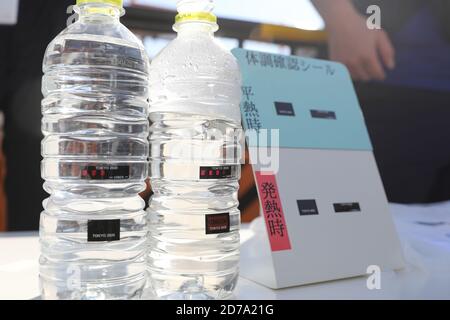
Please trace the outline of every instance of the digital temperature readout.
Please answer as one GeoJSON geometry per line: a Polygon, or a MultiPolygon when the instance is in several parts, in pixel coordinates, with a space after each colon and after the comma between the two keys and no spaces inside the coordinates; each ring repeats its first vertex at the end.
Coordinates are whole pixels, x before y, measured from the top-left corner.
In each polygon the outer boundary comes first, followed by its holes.
{"type": "Polygon", "coordinates": [[[130,174],[130,170],[129,166],[118,166],[112,165],[110,166],[86,166],[81,169],[81,179],[90,180],[120,180],[129,179],[130,174]]]}
{"type": "Polygon", "coordinates": [[[235,167],[233,166],[203,166],[201,167],[200,168],[200,172],[199,177],[201,180],[216,179],[224,179],[231,178],[234,172],[235,167]]]}

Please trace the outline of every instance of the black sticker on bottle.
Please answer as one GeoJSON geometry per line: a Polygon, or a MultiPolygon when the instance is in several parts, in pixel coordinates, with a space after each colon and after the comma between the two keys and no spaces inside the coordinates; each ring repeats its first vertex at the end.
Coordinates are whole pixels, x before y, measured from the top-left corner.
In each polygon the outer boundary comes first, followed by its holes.
{"type": "Polygon", "coordinates": [[[322,119],[335,120],[337,119],[336,114],[334,111],[316,110],[310,110],[311,116],[314,118],[322,119]]]}
{"type": "Polygon", "coordinates": [[[230,218],[229,213],[223,213],[219,214],[211,214],[205,215],[205,226],[206,234],[213,234],[228,233],[230,230],[230,218]]]}
{"type": "Polygon", "coordinates": [[[359,212],[361,211],[360,204],[355,202],[356,203],[337,203],[333,204],[335,212],[337,213],[354,212],[359,212]]]}
{"type": "Polygon", "coordinates": [[[277,115],[284,116],[295,116],[295,112],[292,103],[280,102],[275,102],[275,107],[277,114],[277,115]]]}
{"type": "Polygon", "coordinates": [[[124,180],[129,179],[130,175],[130,167],[126,165],[99,165],[95,166],[86,166],[81,168],[81,179],[86,180],[124,180]]]}
{"type": "Polygon", "coordinates": [[[88,220],[88,242],[116,241],[120,241],[120,219],[113,220],[88,220]]]}
{"type": "Polygon", "coordinates": [[[297,205],[301,216],[313,215],[317,215],[319,214],[316,202],[315,200],[297,200],[297,205]]]}
{"type": "Polygon", "coordinates": [[[227,179],[232,177],[234,172],[234,166],[227,165],[225,166],[201,166],[200,169],[199,173],[199,177],[201,180],[222,179],[227,179]]]}

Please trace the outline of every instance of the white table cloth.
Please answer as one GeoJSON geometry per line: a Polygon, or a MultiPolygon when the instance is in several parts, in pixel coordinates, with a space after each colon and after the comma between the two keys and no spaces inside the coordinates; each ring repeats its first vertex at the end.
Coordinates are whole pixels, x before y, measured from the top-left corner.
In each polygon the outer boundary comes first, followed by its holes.
{"type": "MultiPolygon", "coordinates": [[[[274,290],[267,288],[248,280],[241,278],[235,294],[235,299],[450,299],[450,202],[429,205],[405,205],[391,204],[391,210],[403,248],[407,265],[405,269],[400,271],[386,271],[382,273],[380,290],[369,290],[366,285],[366,277],[360,277],[292,288],[279,290],[274,290]]],[[[0,233],[0,299],[32,299],[39,296],[38,281],[38,261],[39,253],[38,234],[34,232],[17,233],[0,233]]],[[[242,229],[242,242],[252,235],[249,229],[244,225],[242,229]]],[[[241,256],[241,263],[247,263],[247,257],[241,256]]]]}

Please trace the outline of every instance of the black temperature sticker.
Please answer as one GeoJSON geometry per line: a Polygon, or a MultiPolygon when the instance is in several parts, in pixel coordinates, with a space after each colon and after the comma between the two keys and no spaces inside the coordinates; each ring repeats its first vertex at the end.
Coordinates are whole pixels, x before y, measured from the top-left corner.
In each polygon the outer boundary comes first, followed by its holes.
{"type": "Polygon", "coordinates": [[[310,110],[311,115],[313,118],[324,119],[335,120],[337,119],[336,114],[334,111],[315,110],[314,110],[310,110]]]}
{"type": "Polygon", "coordinates": [[[231,178],[233,175],[235,166],[225,165],[227,166],[201,166],[200,168],[199,177],[201,180],[220,179],[224,179],[231,178]]]}
{"type": "Polygon", "coordinates": [[[275,108],[278,115],[283,116],[295,116],[295,112],[292,103],[280,102],[275,102],[275,108]]]}
{"type": "Polygon", "coordinates": [[[301,216],[313,215],[317,215],[319,214],[316,202],[315,200],[297,200],[297,205],[301,216]]]}
{"type": "Polygon", "coordinates": [[[211,214],[205,215],[205,226],[206,234],[213,234],[228,233],[230,230],[230,218],[229,213],[223,213],[219,214],[211,214]]]}
{"type": "Polygon", "coordinates": [[[355,202],[356,203],[337,203],[333,204],[335,212],[337,213],[352,212],[359,212],[361,211],[360,204],[355,202]]]}
{"type": "Polygon", "coordinates": [[[120,218],[115,220],[88,220],[88,242],[116,241],[120,240],[120,218]]]}
{"type": "Polygon", "coordinates": [[[130,167],[126,165],[100,165],[96,166],[86,166],[81,168],[81,179],[90,180],[122,180],[129,179],[130,175],[130,167]]]}

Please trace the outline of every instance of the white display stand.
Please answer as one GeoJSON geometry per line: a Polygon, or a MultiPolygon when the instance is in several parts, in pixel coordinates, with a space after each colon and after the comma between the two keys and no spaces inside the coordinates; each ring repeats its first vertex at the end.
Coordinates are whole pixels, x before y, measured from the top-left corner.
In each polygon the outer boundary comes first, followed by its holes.
{"type": "Polygon", "coordinates": [[[259,197],[262,219],[253,226],[257,235],[242,244],[242,252],[252,263],[241,264],[241,276],[274,289],[364,275],[369,266],[377,266],[383,269],[398,269],[404,266],[401,249],[388,207],[387,200],[376,164],[362,113],[347,70],[340,64],[324,61],[235,49],[233,52],[239,61],[243,76],[243,98],[241,106],[245,129],[260,133],[265,130],[279,129],[279,141],[248,139],[248,146],[259,197]],[[274,157],[271,165],[262,164],[257,157],[271,153],[274,157]]]}

